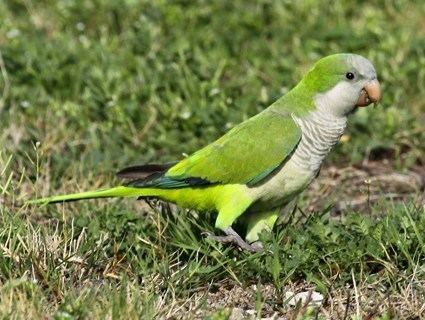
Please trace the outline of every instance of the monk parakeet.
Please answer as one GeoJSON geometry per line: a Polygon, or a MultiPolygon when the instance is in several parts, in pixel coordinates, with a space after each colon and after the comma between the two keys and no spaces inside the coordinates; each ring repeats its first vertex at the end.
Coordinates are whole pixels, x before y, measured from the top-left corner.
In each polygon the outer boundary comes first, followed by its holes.
{"type": "Polygon", "coordinates": [[[152,164],[130,167],[118,172],[121,177],[136,177],[126,184],[108,189],[51,197],[30,201],[39,204],[108,197],[122,197],[155,198],[171,202],[183,207],[204,211],[213,211],[217,213],[215,227],[223,231],[227,236],[213,237],[221,242],[232,242],[247,250],[257,250],[260,231],[272,229],[281,211],[301,192],[307,187],[318,174],[321,164],[331,149],[339,140],[347,125],[347,117],[357,106],[366,106],[379,100],[381,94],[376,72],[370,61],[360,55],[350,54],[336,54],[321,58],[295,87],[260,113],[234,127],[219,139],[178,162],[161,165],[152,164]],[[238,218],[246,227],[245,241],[231,227],[238,218]]]}

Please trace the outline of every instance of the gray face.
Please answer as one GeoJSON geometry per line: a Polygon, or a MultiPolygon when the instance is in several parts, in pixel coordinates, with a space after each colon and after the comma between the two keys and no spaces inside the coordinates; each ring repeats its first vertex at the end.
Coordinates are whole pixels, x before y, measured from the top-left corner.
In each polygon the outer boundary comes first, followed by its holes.
{"type": "Polygon", "coordinates": [[[348,56],[347,61],[348,59],[347,64],[352,67],[352,70],[349,70],[354,73],[355,78],[353,80],[357,79],[360,80],[364,79],[365,80],[372,80],[377,78],[377,75],[374,67],[370,61],[363,57],[359,55],[358,55],[353,54],[348,56]]]}
{"type": "Polygon", "coordinates": [[[377,102],[380,98],[380,88],[377,79],[377,75],[374,67],[370,61],[359,55],[351,54],[346,57],[347,70],[343,80],[339,82],[331,89],[326,92],[317,95],[315,101],[318,108],[336,117],[345,117],[350,113],[358,106],[366,106],[373,102],[377,102]]]}

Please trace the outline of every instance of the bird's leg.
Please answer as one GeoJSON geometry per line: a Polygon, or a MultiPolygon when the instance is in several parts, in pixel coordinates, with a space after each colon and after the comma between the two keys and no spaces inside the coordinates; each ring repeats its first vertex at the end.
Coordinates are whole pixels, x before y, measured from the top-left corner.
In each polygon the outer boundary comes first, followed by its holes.
{"type": "Polygon", "coordinates": [[[243,240],[236,231],[235,231],[230,227],[222,231],[224,231],[226,235],[227,236],[218,236],[210,234],[207,234],[209,239],[215,240],[215,241],[223,243],[232,243],[238,246],[242,249],[251,252],[258,252],[263,250],[263,246],[262,246],[261,242],[256,242],[252,244],[250,244],[243,240]]]}
{"type": "Polygon", "coordinates": [[[261,232],[266,231],[271,232],[279,216],[279,211],[280,213],[281,208],[278,208],[267,211],[261,212],[253,212],[247,215],[242,217],[247,226],[247,231],[245,239],[251,243],[259,242],[259,236],[261,232]]]}

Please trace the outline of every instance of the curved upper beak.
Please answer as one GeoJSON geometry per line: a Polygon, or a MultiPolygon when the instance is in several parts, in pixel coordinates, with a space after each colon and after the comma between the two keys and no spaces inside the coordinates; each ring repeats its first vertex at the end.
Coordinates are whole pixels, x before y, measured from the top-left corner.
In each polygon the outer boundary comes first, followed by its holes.
{"type": "Polygon", "coordinates": [[[367,84],[363,89],[358,100],[356,105],[359,106],[366,106],[372,103],[377,103],[381,98],[381,90],[379,80],[375,79],[367,83],[367,84]]]}

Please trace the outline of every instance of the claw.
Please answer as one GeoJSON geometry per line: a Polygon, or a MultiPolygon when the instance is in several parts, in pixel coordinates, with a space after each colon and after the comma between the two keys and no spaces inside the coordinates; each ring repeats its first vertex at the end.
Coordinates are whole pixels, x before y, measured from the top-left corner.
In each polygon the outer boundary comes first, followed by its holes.
{"type": "Polygon", "coordinates": [[[206,235],[208,239],[209,239],[222,243],[231,243],[237,246],[246,251],[251,252],[260,252],[264,250],[262,243],[259,241],[250,244],[243,240],[232,228],[229,228],[223,231],[226,233],[226,236],[217,236],[212,234],[208,232],[204,232],[203,235],[206,235]]]}

